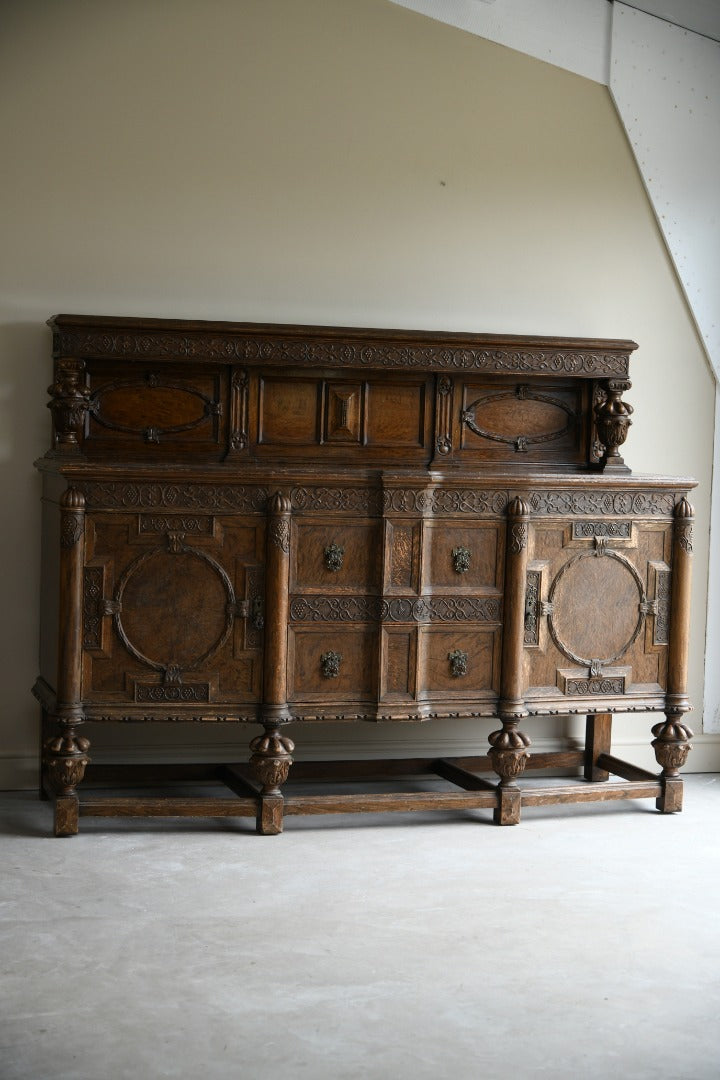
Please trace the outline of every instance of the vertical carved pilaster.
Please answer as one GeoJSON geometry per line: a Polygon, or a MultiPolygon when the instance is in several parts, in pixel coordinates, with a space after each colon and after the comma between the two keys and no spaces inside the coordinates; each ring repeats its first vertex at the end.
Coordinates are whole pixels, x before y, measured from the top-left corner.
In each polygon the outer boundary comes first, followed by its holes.
{"type": "Polygon", "coordinates": [[[437,455],[446,458],[452,454],[452,420],[453,398],[453,380],[446,375],[438,376],[436,396],[436,416],[435,449],[437,455]]]}
{"type": "Polygon", "coordinates": [[[687,695],[687,674],[689,639],[690,602],[694,510],[684,497],[676,506],[673,533],[672,573],[666,704],[666,721],[652,727],[654,737],[652,744],[658,764],[662,767],[663,795],[657,800],[657,808],[664,813],[679,811],[682,807],[682,781],[677,774],[686,762],[691,746],[692,731],[682,722],[682,718],[691,708],[687,695]]]}
{"type": "Polygon", "coordinates": [[[249,440],[248,435],[249,379],[247,370],[240,368],[233,368],[230,384],[230,423],[229,446],[226,457],[231,457],[247,449],[249,440]]]}
{"type": "Polygon", "coordinates": [[[282,829],[282,796],[279,788],[286,781],[292,758],[293,742],[279,734],[278,726],[290,720],[287,708],[287,632],[289,613],[289,575],[291,503],[288,497],[278,492],[268,500],[265,593],[263,720],[265,735],[257,737],[251,744],[253,773],[262,786],[261,801],[257,824],[258,831],[265,834],[279,833],[282,829]]]}
{"type": "Polygon", "coordinates": [[[54,453],[61,454],[80,454],[80,445],[89,404],[90,392],[85,385],[85,364],[81,361],[65,359],[57,361],[54,382],[47,389],[52,399],[47,403],[53,417],[54,439],[54,453]]]}
{"type": "Polygon", "coordinates": [[[605,383],[606,399],[595,407],[596,425],[599,438],[605,449],[602,462],[603,472],[630,472],[618,450],[626,440],[629,427],[632,423],[631,416],[634,408],[622,400],[622,394],[631,388],[630,380],[610,379],[605,383]]]}
{"type": "Polygon", "coordinates": [[[59,608],[60,612],[56,719],[62,734],[46,740],[44,747],[44,770],[48,785],[56,796],[55,835],[71,835],[77,832],[78,805],[75,790],[83,778],[88,759],[89,740],[77,735],[77,729],[84,721],[82,704],[83,585],[85,498],[77,489],[67,488],[61,499],[59,608]]]}
{"type": "Polygon", "coordinates": [[[501,693],[498,710],[503,727],[489,736],[491,747],[489,754],[493,769],[500,777],[498,792],[499,804],[495,811],[496,824],[517,824],[520,814],[520,792],[517,786],[517,777],[523,772],[528,758],[529,738],[517,730],[518,721],[527,714],[524,698],[523,654],[525,627],[525,593],[528,553],[528,535],[530,508],[524,500],[516,497],[508,506],[507,534],[501,693]]]}

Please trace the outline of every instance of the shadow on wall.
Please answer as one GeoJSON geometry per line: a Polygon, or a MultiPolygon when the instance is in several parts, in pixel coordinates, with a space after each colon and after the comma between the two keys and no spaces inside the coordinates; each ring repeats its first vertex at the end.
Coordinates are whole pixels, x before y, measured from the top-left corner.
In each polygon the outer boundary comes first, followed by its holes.
{"type": "Polygon", "coordinates": [[[40,540],[41,480],[32,463],[50,446],[50,416],[45,406],[47,399],[46,389],[52,380],[51,337],[44,321],[0,324],[0,490],[2,494],[3,522],[0,532],[0,612],[0,682],[3,686],[5,710],[0,718],[0,740],[3,756],[15,756],[35,752],[37,712],[30,690],[37,674],[40,559],[40,540]]]}

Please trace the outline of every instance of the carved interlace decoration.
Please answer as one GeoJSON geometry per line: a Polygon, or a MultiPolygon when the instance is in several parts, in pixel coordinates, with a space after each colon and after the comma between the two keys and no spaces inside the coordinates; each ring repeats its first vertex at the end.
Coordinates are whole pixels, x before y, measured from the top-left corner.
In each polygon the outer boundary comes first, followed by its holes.
{"type": "Polygon", "coordinates": [[[434,621],[447,622],[499,622],[502,602],[499,597],[439,596],[417,598],[407,597],[386,598],[367,596],[334,597],[330,596],[293,596],[290,605],[290,617],[293,622],[376,622],[421,623],[434,621]]]}
{"type": "Polygon", "coordinates": [[[539,642],[539,622],[540,602],[541,572],[536,570],[527,571],[526,580],[526,589],[524,619],[524,644],[530,646],[537,646],[539,642]]]}
{"type": "Polygon", "coordinates": [[[265,512],[268,500],[267,488],[232,484],[220,485],[193,483],[107,481],[109,482],[78,481],[75,486],[84,493],[89,506],[114,509],[141,510],[159,508],[165,509],[252,512],[265,512]]]}

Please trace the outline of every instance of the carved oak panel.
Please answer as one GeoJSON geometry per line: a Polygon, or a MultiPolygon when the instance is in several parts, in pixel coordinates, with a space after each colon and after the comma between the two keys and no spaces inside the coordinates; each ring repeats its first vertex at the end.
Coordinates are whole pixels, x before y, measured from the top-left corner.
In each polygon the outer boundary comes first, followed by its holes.
{"type": "Polygon", "coordinates": [[[194,703],[260,700],[262,633],[253,622],[253,597],[260,599],[257,576],[263,556],[264,522],[238,519],[225,520],[221,530],[184,532],[183,525],[196,520],[183,514],[165,514],[163,518],[117,514],[95,514],[88,521],[89,550],[93,556],[84,573],[84,682],[86,697],[116,701],[194,703]]]}

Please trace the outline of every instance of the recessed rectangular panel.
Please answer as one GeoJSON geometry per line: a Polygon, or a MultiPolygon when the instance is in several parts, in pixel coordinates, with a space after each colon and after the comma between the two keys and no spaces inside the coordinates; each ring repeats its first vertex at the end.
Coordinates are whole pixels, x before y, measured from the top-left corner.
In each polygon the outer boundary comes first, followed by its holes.
{"type": "Polygon", "coordinates": [[[262,444],[281,445],[301,445],[316,444],[318,440],[318,416],[319,386],[317,380],[286,379],[273,377],[261,378],[260,393],[258,442],[262,444]]]}
{"type": "Polygon", "coordinates": [[[291,627],[289,628],[288,697],[290,701],[327,700],[368,700],[375,695],[376,645],[377,635],[375,629],[333,627],[325,629],[291,627]]]}
{"type": "Polygon", "coordinates": [[[328,443],[359,444],[362,440],[362,420],[363,388],[361,383],[326,383],[325,394],[323,441],[328,443]]]}
{"type": "Polygon", "coordinates": [[[425,383],[371,383],[367,390],[367,429],[366,440],[368,446],[394,448],[422,448],[425,417],[425,383]]]}
{"type": "Polygon", "coordinates": [[[381,694],[384,699],[413,698],[415,690],[416,651],[417,633],[416,629],[389,629],[383,628],[383,637],[381,694]]]}
{"type": "Polygon", "coordinates": [[[471,524],[447,523],[437,520],[427,524],[425,531],[425,546],[424,587],[437,587],[467,590],[479,588],[501,589],[503,565],[503,549],[500,543],[501,527],[496,523],[471,524]]]}
{"type": "Polygon", "coordinates": [[[499,630],[476,630],[460,631],[442,628],[425,628],[421,630],[423,662],[421,678],[422,690],[431,695],[439,691],[446,695],[465,697],[484,692],[498,693],[497,677],[499,642],[499,630]]]}
{"type": "Polygon", "coordinates": [[[340,520],[317,524],[306,522],[296,523],[294,527],[293,558],[293,589],[316,591],[377,591],[380,584],[381,565],[380,554],[380,522],[347,524],[340,520]]]}

